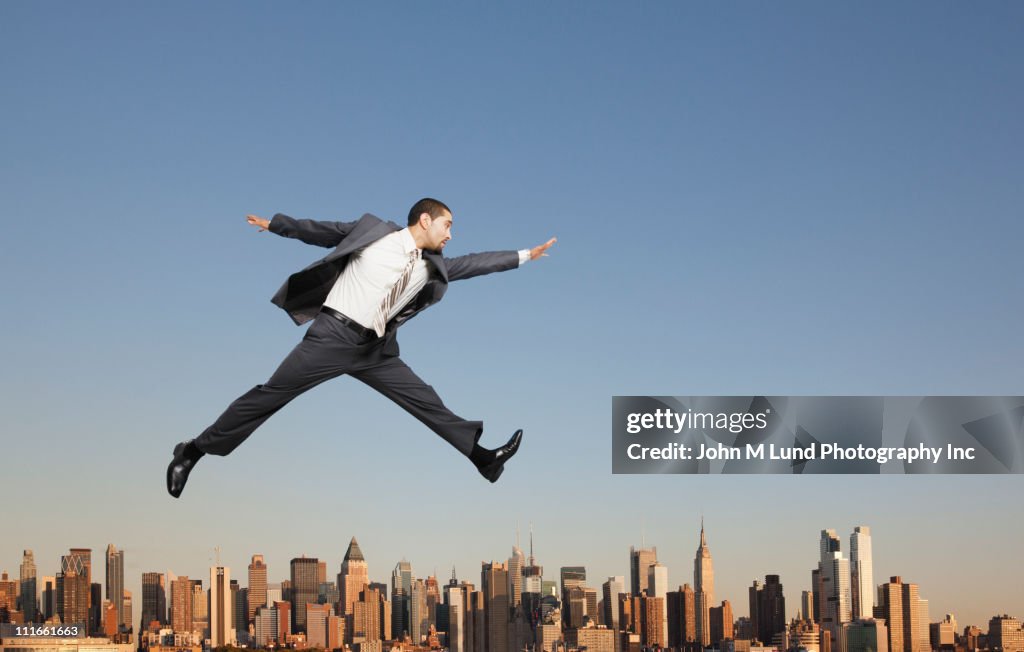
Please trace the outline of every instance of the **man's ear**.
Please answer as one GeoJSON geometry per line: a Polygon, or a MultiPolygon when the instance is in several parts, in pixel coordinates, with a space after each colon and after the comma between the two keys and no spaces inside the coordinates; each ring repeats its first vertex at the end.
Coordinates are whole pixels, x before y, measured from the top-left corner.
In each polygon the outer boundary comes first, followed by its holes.
{"type": "Polygon", "coordinates": [[[429,228],[432,218],[428,212],[422,212],[420,215],[417,223],[423,228],[425,229],[429,228]]]}

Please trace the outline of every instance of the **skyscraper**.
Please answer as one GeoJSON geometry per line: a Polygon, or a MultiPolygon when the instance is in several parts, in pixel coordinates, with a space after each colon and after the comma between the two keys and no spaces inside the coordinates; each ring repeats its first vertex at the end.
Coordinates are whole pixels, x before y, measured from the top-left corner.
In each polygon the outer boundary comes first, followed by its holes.
{"type": "Polygon", "coordinates": [[[695,555],[694,568],[694,584],[696,628],[697,641],[705,647],[711,643],[710,620],[710,609],[714,601],[714,574],[711,553],[706,541],[704,526],[702,517],[700,537],[700,543],[695,555]]]}
{"type": "Polygon", "coordinates": [[[630,577],[631,579],[630,590],[633,596],[638,596],[644,591],[649,590],[648,583],[649,577],[648,568],[652,565],[657,562],[657,551],[655,546],[649,549],[641,548],[635,548],[630,546],[630,577]]]}
{"type": "Polygon", "coordinates": [[[404,559],[397,564],[392,574],[392,634],[396,639],[404,636],[410,629],[410,603],[412,588],[412,575],[411,564],[404,559]]]}
{"type": "Polygon", "coordinates": [[[927,624],[927,601],[920,599],[917,584],[903,583],[901,576],[893,576],[888,583],[880,585],[878,589],[878,604],[875,608],[876,617],[885,619],[888,627],[889,652],[928,652],[930,645],[927,624]]]}
{"type": "Polygon", "coordinates": [[[319,583],[319,560],[315,558],[308,558],[304,556],[297,558],[293,558],[290,563],[292,592],[291,601],[293,609],[293,632],[304,632],[306,627],[306,603],[317,603],[319,583]]]}
{"type": "Polygon", "coordinates": [[[511,606],[515,607],[519,605],[521,601],[523,570],[526,565],[526,559],[523,551],[519,548],[518,543],[513,547],[511,556],[508,560],[507,564],[509,580],[509,591],[511,606]]]}
{"type": "Polygon", "coordinates": [[[171,584],[171,625],[174,632],[179,633],[191,632],[193,628],[193,582],[186,576],[178,576],[171,584]]]}
{"type": "Polygon", "coordinates": [[[165,577],[164,573],[152,572],[145,572],[142,576],[142,631],[154,620],[162,624],[167,623],[167,603],[165,577]]]}
{"type": "Polygon", "coordinates": [[[840,541],[835,531],[830,529],[821,531],[819,546],[820,555],[819,562],[819,603],[822,630],[830,633],[832,646],[838,648],[841,623],[850,622],[852,614],[851,607],[850,569],[849,560],[843,558],[840,547],[840,541]]]}
{"type": "Polygon", "coordinates": [[[91,549],[72,548],[68,555],[62,556],[61,563],[61,571],[57,577],[58,613],[62,623],[70,625],[75,624],[86,626],[90,624],[91,594],[91,549]]]}
{"type": "Polygon", "coordinates": [[[329,617],[333,615],[333,608],[327,604],[320,605],[311,603],[306,605],[306,613],[307,643],[309,647],[322,649],[327,647],[328,632],[327,627],[329,617]]]}
{"type": "Polygon", "coordinates": [[[114,544],[109,544],[106,551],[106,597],[114,606],[117,612],[116,623],[118,628],[126,625],[123,608],[124,590],[124,564],[123,551],[118,551],[114,544]]]}
{"type": "Polygon", "coordinates": [[[508,648],[509,618],[511,604],[508,589],[508,570],[504,564],[496,562],[486,563],[482,565],[481,577],[485,614],[485,648],[487,652],[509,652],[508,648]]]}
{"type": "Polygon", "coordinates": [[[749,591],[750,617],[754,635],[764,645],[771,645],[776,634],[784,632],[786,628],[785,611],[785,604],[782,586],[777,575],[766,575],[764,586],[755,580],[749,591]]]}
{"type": "Polygon", "coordinates": [[[852,619],[857,620],[871,618],[873,614],[874,594],[871,533],[869,526],[856,526],[850,538],[850,558],[852,619]]]}
{"type": "MultiPolygon", "coordinates": [[[[37,581],[36,577],[37,571],[32,550],[23,550],[23,557],[20,567],[20,589],[19,608],[22,612],[26,623],[36,622],[38,614],[37,595],[37,581]]],[[[40,622],[44,619],[38,619],[40,622]]]]}
{"type": "Polygon", "coordinates": [[[5,570],[0,576],[0,615],[4,618],[2,622],[7,622],[9,612],[17,611],[18,594],[19,588],[18,581],[10,579],[7,572],[5,570]]]}
{"type": "Polygon", "coordinates": [[[267,590],[267,576],[268,570],[263,555],[253,554],[248,569],[247,621],[254,621],[257,608],[268,605],[267,590]]]}
{"type": "Polygon", "coordinates": [[[351,616],[353,612],[353,606],[359,599],[360,593],[369,585],[368,570],[368,565],[355,537],[352,537],[343,559],[338,577],[338,585],[340,594],[339,609],[340,615],[351,616]]]}
{"type": "Polygon", "coordinates": [[[648,595],[661,599],[661,606],[663,611],[661,615],[663,630],[659,640],[662,645],[667,644],[668,636],[667,605],[668,581],[668,568],[659,562],[655,562],[648,567],[648,595]]]}
{"type": "Polygon", "coordinates": [[[718,647],[722,640],[734,638],[733,629],[734,620],[731,605],[728,600],[724,600],[719,607],[711,607],[709,610],[709,617],[711,645],[718,647]]]}
{"type": "MultiPolygon", "coordinates": [[[[586,580],[586,571],[584,566],[565,566],[560,569],[560,579],[562,598],[562,609],[561,616],[564,623],[570,624],[574,622],[582,622],[583,613],[574,613],[570,597],[570,593],[574,588],[578,588],[582,589],[586,580]]],[[[580,612],[582,603],[578,606],[575,611],[580,612]]],[[[578,598],[582,600],[582,592],[578,598]]]]}
{"type": "Polygon", "coordinates": [[[448,611],[448,644],[449,652],[467,652],[466,643],[466,615],[464,611],[463,591],[449,585],[446,589],[446,600],[448,611]]]}
{"type": "MultiPolygon", "coordinates": [[[[619,596],[625,592],[624,576],[614,576],[609,578],[602,586],[602,594],[604,606],[604,624],[610,629],[614,631],[619,631],[619,614],[618,612],[619,596]]],[[[618,635],[615,640],[619,640],[618,635]]]]}
{"type": "Polygon", "coordinates": [[[419,645],[423,637],[426,637],[428,631],[427,604],[426,588],[423,580],[419,579],[414,579],[412,583],[412,590],[409,603],[410,608],[409,633],[414,645],[419,645]]]}
{"type": "Polygon", "coordinates": [[[696,642],[696,620],[695,593],[689,584],[684,584],[675,592],[668,592],[666,600],[669,626],[668,633],[668,646],[678,648],[696,642]]]}
{"type": "Polygon", "coordinates": [[[223,566],[215,566],[210,568],[209,623],[211,643],[212,648],[235,644],[233,611],[234,601],[231,596],[230,583],[230,569],[223,566]]]}

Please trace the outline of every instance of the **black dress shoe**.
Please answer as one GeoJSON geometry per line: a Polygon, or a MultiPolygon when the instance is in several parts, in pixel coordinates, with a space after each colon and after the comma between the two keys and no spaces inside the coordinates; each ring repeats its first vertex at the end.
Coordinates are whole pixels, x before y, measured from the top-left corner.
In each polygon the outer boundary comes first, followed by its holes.
{"type": "Polygon", "coordinates": [[[482,476],[492,483],[496,482],[501,475],[504,469],[504,465],[517,451],[521,443],[523,431],[519,429],[512,436],[506,444],[498,448],[493,451],[494,455],[493,460],[486,464],[477,467],[482,476]]]}
{"type": "Polygon", "coordinates": [[[172,497],[177,498],[181,495],[187,481],[190,472],[199,460],[185,455],[186,446],[193,440],[189,440],[178,444],[174,449],[173,454],[174,456],[167,469],[167,489],[172,497]]]}

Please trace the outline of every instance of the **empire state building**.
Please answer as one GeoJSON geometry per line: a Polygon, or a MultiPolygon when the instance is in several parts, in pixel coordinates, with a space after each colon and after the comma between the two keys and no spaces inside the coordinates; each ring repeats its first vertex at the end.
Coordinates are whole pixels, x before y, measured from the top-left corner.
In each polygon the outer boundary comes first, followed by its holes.
{"type": "Polygon", "coordinates": [[[701,526],[700,543],[695,555],[694,566],[694,583],[696,626],[696,639],[705,647],[711,643],[710,630],[710,609],[714,602],[714,574],[710,550],[707,545],[702,517],[701,526]]]}

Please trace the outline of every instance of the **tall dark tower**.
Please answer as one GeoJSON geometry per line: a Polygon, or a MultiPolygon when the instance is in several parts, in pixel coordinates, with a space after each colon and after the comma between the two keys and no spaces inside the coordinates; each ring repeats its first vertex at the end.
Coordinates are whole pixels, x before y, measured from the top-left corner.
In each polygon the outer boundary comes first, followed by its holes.
{"type": "Polygon", "coordinates": [[[694,568],[695,613],[697,642],[706,648],[711,642],[710,619],[710,610],[714,602],[714,573],[710,550],[707,544],[703,521],[703,517],[701,521],[700,543],[695,555],[694,568]]]}

